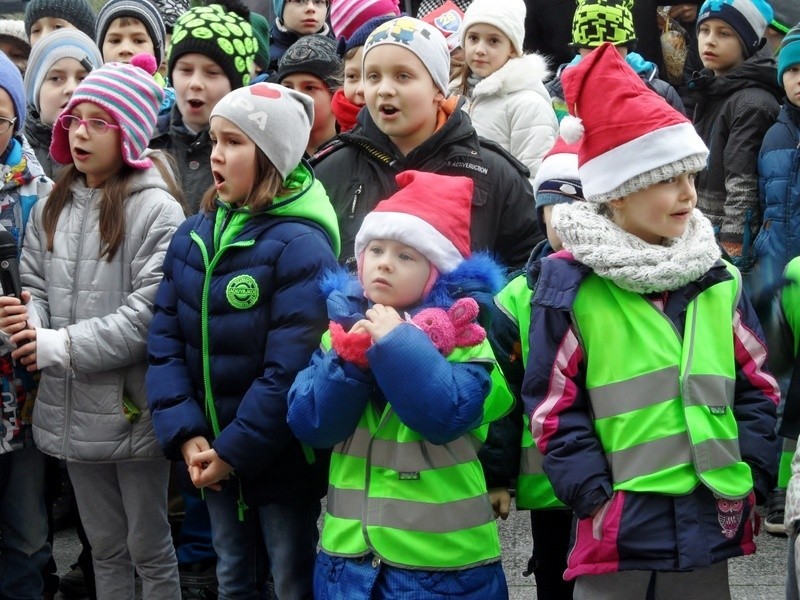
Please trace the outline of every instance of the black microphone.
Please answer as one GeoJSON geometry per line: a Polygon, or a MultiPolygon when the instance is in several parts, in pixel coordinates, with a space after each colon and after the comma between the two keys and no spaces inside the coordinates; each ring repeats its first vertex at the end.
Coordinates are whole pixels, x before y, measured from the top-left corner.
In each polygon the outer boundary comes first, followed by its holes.
{"type": "Polygon", "coordinates": [[[22,288],[20,278],[17,243],[13,235],[3,228],[0,232],[0,283],[3,295],[16,297],[21,300],[21,294],[22,288]]]}

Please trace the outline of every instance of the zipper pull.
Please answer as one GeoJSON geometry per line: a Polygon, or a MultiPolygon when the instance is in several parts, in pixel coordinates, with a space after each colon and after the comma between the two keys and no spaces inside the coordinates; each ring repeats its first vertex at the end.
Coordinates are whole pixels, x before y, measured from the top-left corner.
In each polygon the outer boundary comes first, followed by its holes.
{"type": "Polygon", "coordinates": [[[358,199],[362,192],[363,188],[363,184],[359,184],[358,188],[355,190],[352,201],[351,206],[350,212],[348,218],[350,221],[354,220],[355,216],[355,212],[357,204],[358,199]]]}

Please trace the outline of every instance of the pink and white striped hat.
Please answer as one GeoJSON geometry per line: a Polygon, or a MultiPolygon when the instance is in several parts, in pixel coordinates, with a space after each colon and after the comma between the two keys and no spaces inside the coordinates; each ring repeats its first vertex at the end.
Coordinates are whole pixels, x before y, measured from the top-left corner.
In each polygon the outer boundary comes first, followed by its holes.
{"type": "MultiPolygon", "coordinates": [[[[164,97],[164,92],[153,77],[157,67],[154,56],[143,54],[133,57],[131,64],[108,63],[90,73],[77,87],[62,114],[69,114],[74,107],[85,102],[96,104],[108,112],[120,128],[120,138],[123,161],[133,168],[145,169],[153,165],[149,158],[142,158],[142,153],[146,150],[156,126],[157,116],[164,97]]],[[[70,151],[68,132],[57,123],[53,128],[50,153],[54,160],[61,164],[68,164],[74,162],[70,151]]]]}

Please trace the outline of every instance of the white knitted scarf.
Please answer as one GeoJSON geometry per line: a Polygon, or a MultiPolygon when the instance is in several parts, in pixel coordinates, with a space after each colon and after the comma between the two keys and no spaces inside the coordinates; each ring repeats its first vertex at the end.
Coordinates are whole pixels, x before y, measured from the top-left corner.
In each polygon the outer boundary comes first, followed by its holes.
{"type": "Polygon", "coordinates": [[[650,244],[638,237],[625,231],[610,219],[598,212],[599,206],[588,202],[555,205],[552,214],[552,224],[563,243],[564,248],[573,254],[575,259],[591,268],[597,274],[612,281],[622,289],[642,294],[675,290],[702,276],[721,256],[710,221],[696,208],[690,217],[686,230],[681,237],[667,239],[663,245],[650,244]]]}

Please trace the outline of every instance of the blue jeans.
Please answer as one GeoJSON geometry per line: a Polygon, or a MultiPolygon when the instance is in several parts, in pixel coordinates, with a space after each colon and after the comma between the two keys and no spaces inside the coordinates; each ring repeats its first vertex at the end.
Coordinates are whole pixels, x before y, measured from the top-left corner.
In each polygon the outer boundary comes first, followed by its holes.
{"type": "Polygon", "coordinates": [[[219,493],[206,489],[205,494],[212,525],[213,544],[217,554],[217,575],[219,587],[219,600],[256,600],[259,596],[256,584],[256,556],[257,528],[259,528],[267,551],[276,594],[279,600],[309,600],[313,598],[312,583],[317,544],[319,537],[317,522],[322,508],[317,498],[296,498],[290,505],[270,504],[250,507],[245,513],[245,521],[239,521],[237,508],[240,492],[238,479],[231,479],[219,493]]]}
{"type": "Polygon", "coordinates": [[[44,456],[38,449],[32,447],[0,455],[0,600],[41,600],[43,585],[42,571],[51,556],[51,547],[47,540],[48,528],[44,492],[44,456]]]}

